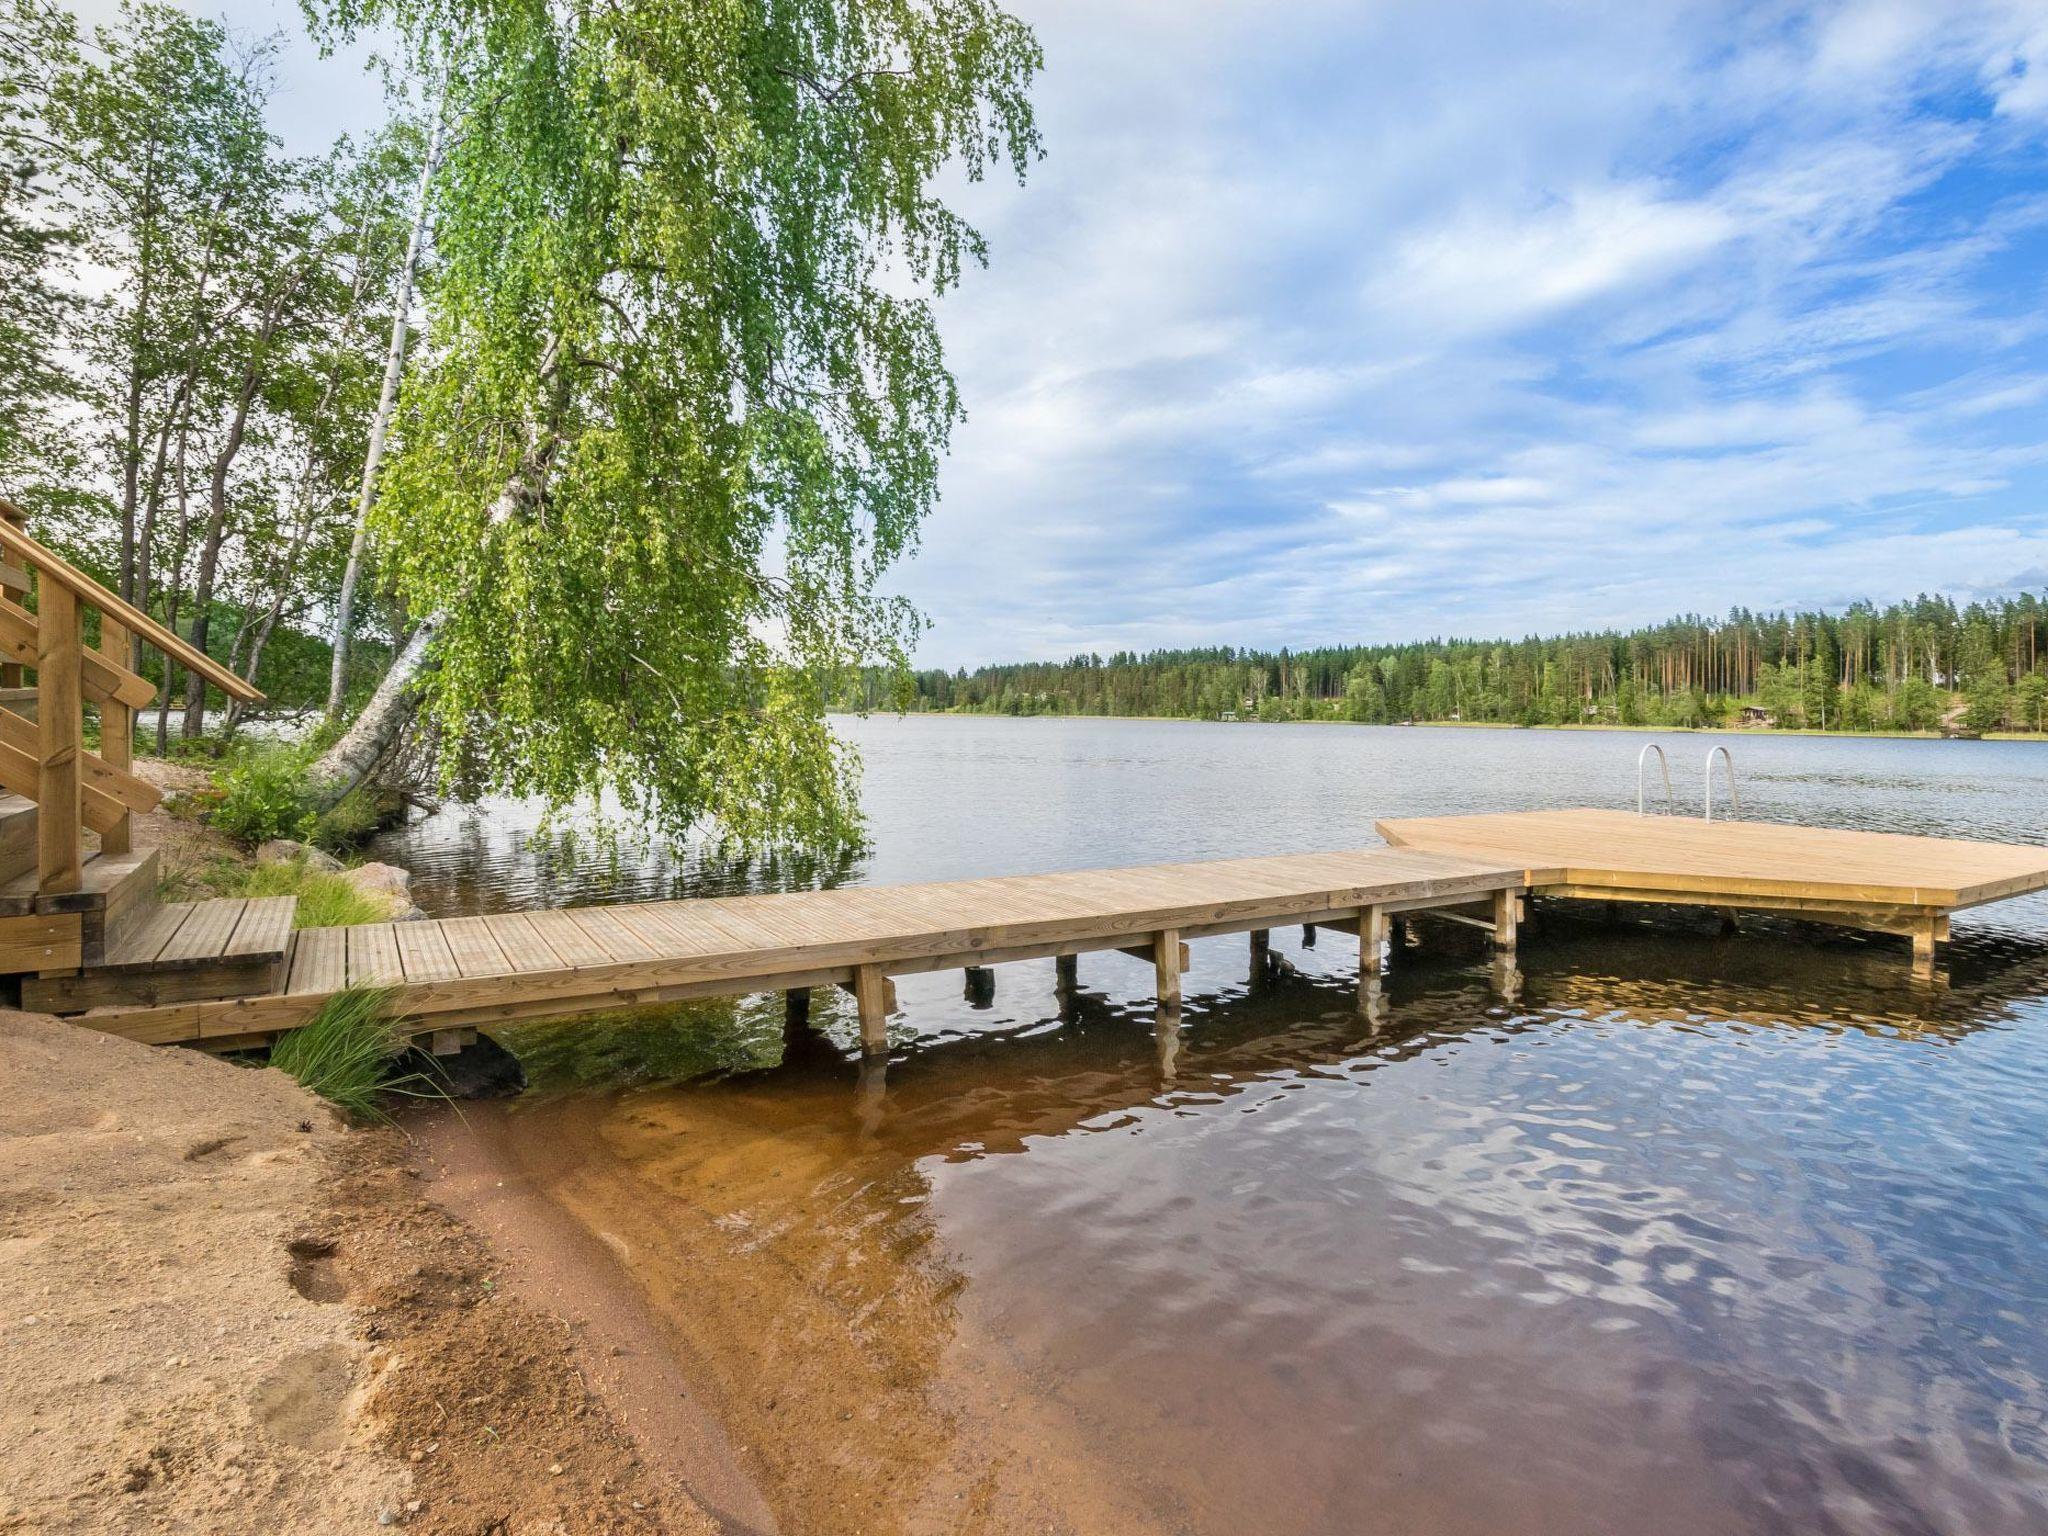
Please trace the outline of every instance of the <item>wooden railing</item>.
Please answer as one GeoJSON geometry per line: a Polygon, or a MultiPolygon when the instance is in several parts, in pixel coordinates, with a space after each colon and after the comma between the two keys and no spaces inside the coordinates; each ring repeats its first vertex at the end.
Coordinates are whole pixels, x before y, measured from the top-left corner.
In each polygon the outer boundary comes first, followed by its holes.
{"type": "Polygon", "coordinates": [[[258,690],[27,535],[24,510],[0,497],[0,695],[18,702],[22,667],[34,669],[34,720],[0,704],[0,789],[38,804],[37,882],[39,895],[78,890],[85,865],[84,830],[98,831],[103,854],[130,852],[132,813],[155,806],[159,792],[131,772],[134,710],[155,700],[156,688],[130,668],[131,639],[143,639],[237,700],[262,702],[258,690]],[[85,750],[83,713],[88,703],[97,708],[101,726],[99,753],[85,750]],[[87,646],[83,618],[86,609],[97,610],[101,621],[98,647],[87,646]],[[36,608],[24,607],[32,575],[36,608]]]}

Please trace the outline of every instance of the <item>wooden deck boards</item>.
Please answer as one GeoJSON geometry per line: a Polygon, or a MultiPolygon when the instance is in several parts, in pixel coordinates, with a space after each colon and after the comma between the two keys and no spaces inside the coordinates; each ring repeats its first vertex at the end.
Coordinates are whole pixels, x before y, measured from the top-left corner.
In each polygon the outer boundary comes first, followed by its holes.
{"type": "MultiPolygon", "coordinates": [[[[1521,885],[1526,871],[1517,865],[1394,849],[1379,849],[938,883],[648,903],[301,931],[296,936],[281,991],[260,996],[146,1008],[95,1010],[81,1022],[153,1040],[224,1038],[289,1028],[344,984],[397,987],[396,1008],[434,1026],[623,1005],[672,997],[851,982],[858,967],[905,973],[988,958],[1131,947],[1164,930],[1218,933],[1359,909],[1382,900],[1468,900],[1521,885]]],[[[234,926],[227,913],[214,913],[208,924],[234,926]]],[[[169,937],[183,939],[190,917],[169,937]]]]}
{"type": "MultiPolygon", "coordinates": [[[[395,987],[395,1008],[423,1030],[561,1015],[689,997],[843,984],[864,990],[878,1009],[882,977],[1106,949],[1172,957],[1167,942],[1308,921],[1360,932],[1364,917],[1472,903],[1510,892],[1760,908],[1913,935],[1916,970],[1930,965],[1951,909],[2048,887],[2048,848],[1586,810],[1382,821],[1389,847],[1196,863],[544,911],[298,932],[278,992],[92,1011],[81,1022],[149,1041],[241,1040],[294,1027],[344,984],[395,987]]],[[[156,915],[123,940],[123,951],[164,967],[187,953],[230,954],[243,943],[274,943],[286,914],[261,902],[221,901],[156,915]]],[[[1511,900],[1496,943],[1514,944],[1511,900]]],[[[1160,963],[1162,999],[1178,969],[1160,963]]]]}
{"type": "Polygon", "coordinates": [[[1916,907],[1949,910],[2048,888],[2048,848],[1754,822],[1720,821],[1586,809],[1380,821],[1377,828],[1390,844],[1400,847],[1559,869],[1563,885],[1634,891],[1697,892],[1705,896],[1783,898],[1848,906],[1916,907]]]}

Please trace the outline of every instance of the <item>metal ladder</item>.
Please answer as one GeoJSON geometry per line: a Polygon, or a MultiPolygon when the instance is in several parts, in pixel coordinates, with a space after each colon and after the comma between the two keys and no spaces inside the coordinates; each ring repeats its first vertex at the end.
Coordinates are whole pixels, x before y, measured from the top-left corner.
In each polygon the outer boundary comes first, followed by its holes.
{"type": "MultiPolygon", "coordinates": [[[[1713,821],[1713,772],[1716,756],[1723,761],[1726,770],[1730,815],[1740,816],[1740,804],[1732,752],[1725,744],[1717,744],[1709,749],[1704,768],[1703,820],[1713,821]]],[[[1639,815],[1647,815],[1646,792],[1646,769],[1650,754],[1655,753],[1659,762],[1666,799],[1666,814],[1675,814],[1675,799],[1667,756],[1659,743],[1649,742],[1638,753],[1637,811],[1639,815]]]]}

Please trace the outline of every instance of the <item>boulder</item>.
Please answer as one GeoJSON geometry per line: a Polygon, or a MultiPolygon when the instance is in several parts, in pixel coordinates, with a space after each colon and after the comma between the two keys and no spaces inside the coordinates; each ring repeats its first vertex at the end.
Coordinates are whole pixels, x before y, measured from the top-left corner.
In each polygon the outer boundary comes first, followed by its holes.
{"type": "Polygon", "coordinates": [[[344,877],[366,894],[390,899],[396,907],[410,906],[410,874],[407,870],[381,862],[371,862],[343,870],[344,877]]]}
{"type": "Polygon", "coordinates": [[[262,864],[278,864],[303,863],[308,869],[319,872],[340,872],[343,868],[342,862],[329,854],[306,843],[289,839],[272,839],[261,844],[257,851],[257,861],[262,864]]]}

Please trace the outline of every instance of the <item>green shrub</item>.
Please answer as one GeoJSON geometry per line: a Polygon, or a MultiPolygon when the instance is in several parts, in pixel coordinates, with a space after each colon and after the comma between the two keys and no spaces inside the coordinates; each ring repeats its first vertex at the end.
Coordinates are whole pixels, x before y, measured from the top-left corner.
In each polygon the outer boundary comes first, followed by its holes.
{"type": "Polygon", "coordinates": [[[392,989],[349,988],[329,998],[309,1022],[281,1036],[272,1047],[269,1062],[356,1120],[389,1120],[383,1101],[388,1092],[416,1092],[418,1080],[390,1080],[390,1063],[403,1046],[390,1013],[392,989]]]}
{"type": "Polygon", "coordinates": [[[390,918],[389,904],[364,891],[340,874],[310,869],[302,860],[285,863],[263,864],[247,871],[238,894],[248,897],[292,895],[298,898],[294,921],[295,928],[344,926],[385,921],[390,918]]]}
{"type": "Polygon", "coordinates": [[[250,845],[277,838],[304,840],[310,833],[316,818],[307,800],[305,760],[299,749],[268,744],[245,749],[219,776],[222,798],[211,814],[214,826],[250,845]]]}
{"type": "Polygon", "coordinates": [[[308,840],[329,852],[341,853],[359,846],[384,822],[384,807],[376,793],[359,787],[317,819],[308,840]]]}

